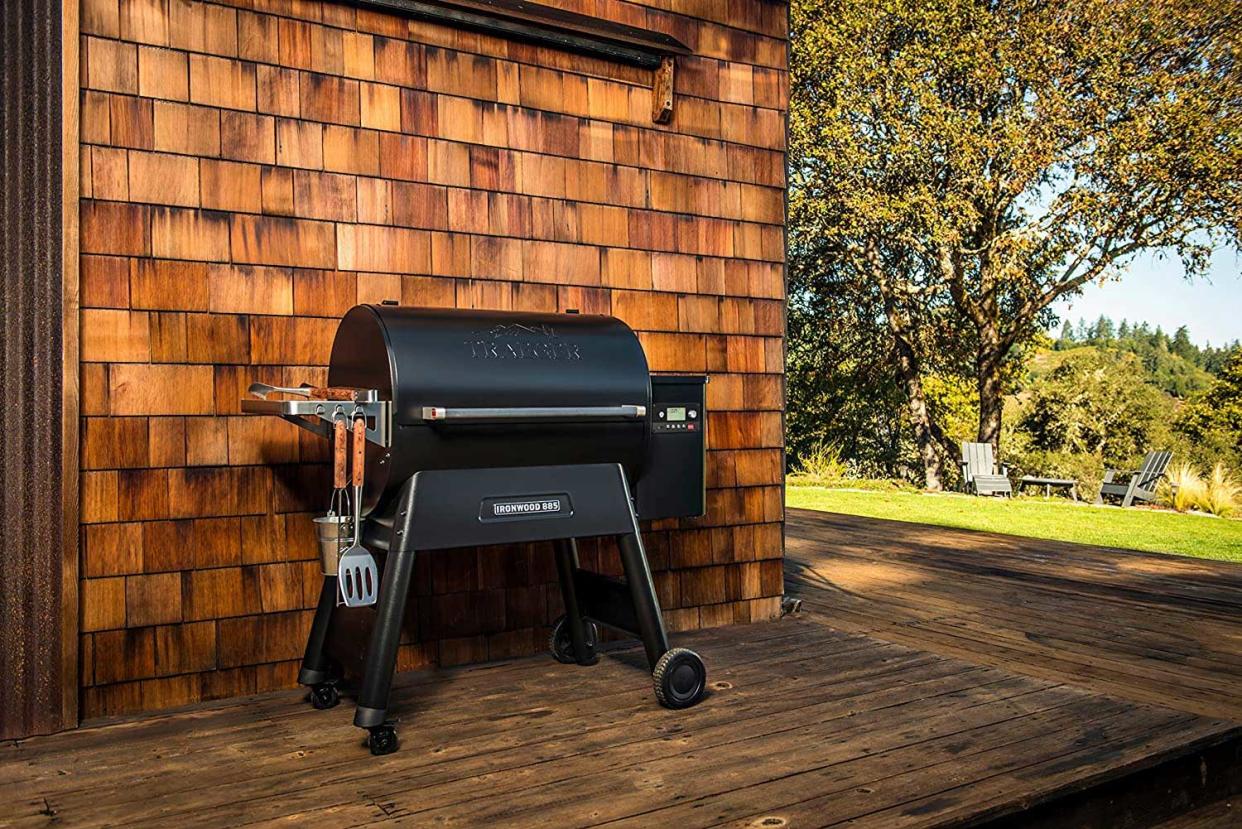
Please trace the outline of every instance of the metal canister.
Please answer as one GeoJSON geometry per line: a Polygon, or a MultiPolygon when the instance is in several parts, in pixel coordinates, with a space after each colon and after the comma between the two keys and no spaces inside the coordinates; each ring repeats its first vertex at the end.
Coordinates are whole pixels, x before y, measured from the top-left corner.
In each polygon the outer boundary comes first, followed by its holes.
{"type": "Polygon", "coordinates": [[[331,513],[312,519],[316,525],[322,570],[325,576],[337,577],[340,553],[352,542],[352,521],[350,516],[331,513]]]}

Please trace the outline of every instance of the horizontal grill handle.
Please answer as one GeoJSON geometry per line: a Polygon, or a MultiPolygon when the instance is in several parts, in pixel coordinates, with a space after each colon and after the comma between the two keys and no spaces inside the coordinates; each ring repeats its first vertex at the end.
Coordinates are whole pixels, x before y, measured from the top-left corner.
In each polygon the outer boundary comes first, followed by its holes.
{"type": "Polygon", "coordinates": [[[427,406],[422,408],[422,419],[427,422],[483,422],[525,420],[604,419],[638,419],[646,416],[647,407],[642,405],[621,405],[615,406],[554,407],[458,408],[427,406]]]}

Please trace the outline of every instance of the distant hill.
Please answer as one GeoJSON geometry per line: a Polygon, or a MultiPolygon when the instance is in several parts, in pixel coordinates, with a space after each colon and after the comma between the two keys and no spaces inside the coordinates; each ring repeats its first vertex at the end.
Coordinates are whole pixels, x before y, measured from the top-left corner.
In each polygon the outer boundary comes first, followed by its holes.
{"type": "Polygon", "coordinates": [[[1092,325],[1080,320],[1076,327],[1066,322],[1054,346],[1057,353],[1084,347],[1092,347],[1104,350],[1113,349],[1134,354],[1142,363],[1148,375],[1148,382],[1165,393],[1183,399],[1206,390],[1220,373],[1229,354],[1240,346],[1237,341],[1222,347],[1199,346],[1190,341],[1188,328],[1182,325],[1171,337],[1158,327],[1152,329],[1147,323],[1131,324],[1125,320],[1117,324],[1107,317],[1101,317],[1092,325]]]}

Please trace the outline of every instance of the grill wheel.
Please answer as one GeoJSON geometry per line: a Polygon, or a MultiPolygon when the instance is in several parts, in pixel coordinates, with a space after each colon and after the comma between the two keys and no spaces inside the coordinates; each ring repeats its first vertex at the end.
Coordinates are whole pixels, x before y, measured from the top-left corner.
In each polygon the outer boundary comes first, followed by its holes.
{"type": "Polygon", "coordinates": [[[666,707],[673,709],[680,709],[692,706],[702,698],[706,689],[706,668],[701,658],[693,651],[683,648],[673,648],[664,654],[658,662],[652,674],[655,694],[659,702],[666,707]]]}
{"type": "Polygon", "coordinates": [[[367,745],[372,755],[381,756],[395,752],[398,747],[397,735],[394,727],[389,723],[369,729],[367,745]]]}
{"type": "Polygon", "coordinates": [[[309,694],[309,699],[314,709],[321,710],[326,710],[334,707],[339,703],[340,699],[339,691],[334,683],[330,682],[326,682],[313,686],[309,694]]]}
{"type": "Polygon", "coordinates": [[[594,622],[585,621],[584,626],[586,630],[587,640],[591,656],[589,661],[585,663],[579,663],[574,652],[566,618],[563,614],[555,621],[552,633],[550,637],[550,649],[553,656],[558,662],[565,664],[595,664],[599,658],[596,650],[599,638],[598,626],[594,622]]]}

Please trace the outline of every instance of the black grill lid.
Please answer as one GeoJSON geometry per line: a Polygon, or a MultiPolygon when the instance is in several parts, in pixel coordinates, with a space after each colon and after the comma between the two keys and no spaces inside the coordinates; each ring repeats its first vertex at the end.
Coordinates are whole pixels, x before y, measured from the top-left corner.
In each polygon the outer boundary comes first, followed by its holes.
{"type": "Polygon", "coordinates": [[[354,308],[343,318],[332,349],[329,384],[378,389],[382,398],[393,400],[395,425],[422,423],[424,407],[502,408],[559,407],[649,406],[650,382],[644,351],[631,329],[613,316],[554,314],[362,305],[354,308]]]}

